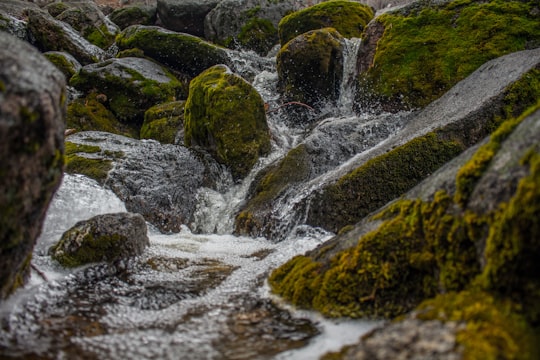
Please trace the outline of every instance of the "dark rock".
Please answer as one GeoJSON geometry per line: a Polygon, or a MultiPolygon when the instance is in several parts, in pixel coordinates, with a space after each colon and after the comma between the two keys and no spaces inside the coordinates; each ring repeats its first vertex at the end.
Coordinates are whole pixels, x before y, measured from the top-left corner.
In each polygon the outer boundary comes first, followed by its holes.
{"type": "Polygon", "coordinates": [[[51,51],[63,51],[69,53],[78,60],[81,64],[85,65],[103,60],[106,56],[105,52],[100,48],[92,44],[75,31],[72,27],[61,21],[55,19],[47,13],[41,10],[28,10],[28,30],[35,46],[39,48],[42,52],[51,51]]]}
{"type": "Polygon", "coordinates": [[[0,299],[4,298],[23,283],[28,274],[33,247],[40,232],[44,216],[50,200],[60,181],[62,175],[63,155],[63,140],[66,90],[64,76],[33,47],[5,33],[0,32],[0,159],[0,172],[2,180],[0,184],[0,260],[0,299]]]}
{"type": "Polygon", "coordinates": [[[220,2],[217,0],[157,0],[157,12],[161,23],[163,27],[170,30],[189,34],[200,37],[204,37],[204,22],[206,15],[220,2]]]}
{"type": "Polygon", "coordinates": [[[144,6],[138,6],[134,5],[121,8],[115,10],[110,14],[108,15],[109,19],[122,29],[122,30],[132,25],[154,25],[157,18],[157,14],[156,7],[144,6]]]}
{"type": "Polygon", "coordinates": [[[13,17],[20,20],[24,20],[26,16],[26,9],[39,9],[39,6],[31,2],[26,1],[22,0],[4,0],[0,2],[0,12],[11,15],[13,17]]]}
{"type": "Polygon", "coordinates": [[[65,76],[68,81],[73,75],[79,72],[82,67],[80,63],[71,55],[65,52],[53,51],[48,52],[44,52],[44,56],[60,70],[65,76]]]}
{"type": "Polygon", "coordinates": [[[89,220],[81,221],[65,232],[59,242],[51,247],[49,251],[50,255],[64,267],[75,267],[90,263],[106,261],[113,262],[124,258],[141,255],[144,250],[149,244],[147,233],[147,227],[144,219],[140,214],[126,213],[97,215],[89,220]]]}

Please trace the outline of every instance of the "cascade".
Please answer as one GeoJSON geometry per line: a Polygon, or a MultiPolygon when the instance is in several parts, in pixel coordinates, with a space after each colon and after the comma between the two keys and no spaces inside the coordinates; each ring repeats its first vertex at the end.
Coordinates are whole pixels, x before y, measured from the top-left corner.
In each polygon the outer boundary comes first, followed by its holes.
{"type": "Polygon", "coordinates": [[[345,42],[343,54],[343,77],[341,82],[338,103],[339,114],[342,116],[353,116],[353,106],[356,88],[357,66],[357,58],[361,43],[361,39],[357,38],[352,38],[350,39],[345,39],[345,42]]]}

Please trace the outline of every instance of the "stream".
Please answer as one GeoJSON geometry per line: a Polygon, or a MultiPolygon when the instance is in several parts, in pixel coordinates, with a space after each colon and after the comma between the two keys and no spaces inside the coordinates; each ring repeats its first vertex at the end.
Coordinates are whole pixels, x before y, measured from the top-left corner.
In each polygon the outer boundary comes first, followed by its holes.
{"type": "MultiPolygon", "coordinates": [[[[257,172],[280,158],[305,138],[306,129],[288,127],[276,111],[268,120],[273,136],[273,151],[267,158],[261,159],[249,176],[240,184],[231,184],[221,191],[200,188],[197,194],[198,205],[194,224],[181,230],[175,234],[162,234],[149,224],[150,246],[142,256],[109,264],[94,264],[72,270],[63,269],[47,255],[48,248],[60,238],[62,233],[78,222],[99,214],[127,211],[124,204],[111,192],[85,176],[65,174],[63,181],[49,208],[42,233],[35,248],[32,263],[34,269],[27,285],[18,291],[0,306],[0,358],[51,359],[316,359],[347,344],[357,342],[360,336],[377,326],[380,322],[363,320],[325,319],[316,313],[292,308],[271,294],[266,279],[270,272],[294,256],[312,249],[335,234],[300,224],[295,226],[282,241],[276,242],[261,238],[233,236],[234,215],[247,195],[249,187],[257,172]]],[[[271,108],[277,106],[275,60],[262,62],[264,66],[252,70],[246,58],[238,57],[237,63],[245,62],[247,71],[254,75],[253,84],[271,108]]],[[[342,97],[331,117],[351,118],[354,90],[350,91],[351,81],[343,80],[350,88],[342,88],[342,97]]],[[[345,77],[353,77],[358,43],[348,42],[345,77]]]]}

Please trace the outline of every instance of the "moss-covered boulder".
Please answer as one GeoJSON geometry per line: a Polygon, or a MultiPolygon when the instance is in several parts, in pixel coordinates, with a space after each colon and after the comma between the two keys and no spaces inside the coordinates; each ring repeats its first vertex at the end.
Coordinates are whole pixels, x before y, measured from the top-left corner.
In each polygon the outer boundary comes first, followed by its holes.
{"type": "Polygon", "coordinates": [[[68,24],[82,35],[86,39],[91,43],[103,49],[107,49],[115,41],[115,36],[119,33],[120,29],[105,16],[94,2],[86,1],[77,1],[73,2],[65,2],[69,7],[54,17],[57,19],[68,24]]]}
{"type": "Polygon", "coordinates": [[[206,16],[205,23],[205,36],[208,40],[233,49],[238,48],[252,50],[261,55],[266,55],[275,45],[279,43],[278,34],[278,23],[284,16],[293,11],[298,6],[297,2],[287,0],[279,1],[249,0],[223,0],[206,16]]]}
{"type": "Polygon", "coordinates": [[[104,151],[99,146],[93,145],[78,144],[70,141],[65,141],[65,166],[64,171],[69,174],[79,174],[84,175],[95,180],[101,184],[104,184],[110,170],[112,169],[113,161],[123,156],[123,153],[119,152],[104,151]]]}
{"type": "Polygon", "coordinates": [[[286,44],[279,52],[277,56],[277,67],[279,79],[279,87],[287,101],[298,101],[318,109],[338,99],[343,70],[343,37],[333,28],[322,29],[310,31],[295,38],[286,44]]]}
{"type": "Polygon", "coordinates": [[[110,14],[108,15],[109,19],[123,30],[124,29],[132,25],[154,25],[157,19],[157,14],[156,7],[147,6],[139,5],[132,5],[116,9],[110,14]]]}
{"type": "Polygon", "coordinates": [[[392,317],[403,314],[413,309],[424,300],[437,294],[478,288],[515,305],[514,310],[531,326],[537,326],[539,318],[540,274],[535,260],[540,252],[538,217],[540,206],[540,147],[537,140],[540,133],[540,103],[536,103],[525,115],[505,121],[483,145],[459,158],[460,166],[451,165],[451,171],[445,171],[445,177],[452,176],[458,182],[461,170],[486,158],[486,149],[491,149],[488,162],[475,185],[475,190],[465,204],[458,201],[459,187],[439,190],[440,178],[437,174],[408,194],[366,219],[347,234],[341,235],[304,256],[298,256],[274,272],[269,280],[274,290],[299,306],[314,308],[329,316],[377,316],[392,317]],[[480,209],[474,205],[480,202],[487,204],[480,209]],[[344,248],[343,241],[351,246],[344,248]],[[503,173],[508,175],[496,177],[503,173]]]}
{"type": "Polygon", "coordinates": [[[372,8],[359,2],[351,1],[334,0],[321,3],[293,13],[286,16],[280,21],[278,29],[279,33],[279,39],[282,46],[297,36],[309,31],[329,27],[335,28],[341,35],[347,38],[355,37],[360,38],[365,27],[374,15],[372,8]]]}
{"type": "Polygon", "coordinates": [[[83,65],[94,63],[103,60],[106,56],[104,51],[84,38],[70,26],[65,23],[54,18],[44,11],[31,9],[27,11],[28,15],[28,31],[33,40],[34,45],[39,48],[42,52],[51,51],[61,51],[69,53],[79,61],[83,65]]]}
{"type": "Polygon", "coordinates": [[[185,101],[175,101],[154,106],[145,112],[144,121],[140,131],[140,139],[153,139],[165,144],[183,144],[184,140],[184,113],[185,101]]]}
{"type": "Polygon", "coordinates": [[[64,267],[75,267],[91,263],[106,261],[111,263],[125,258],[140,255],[149,244],[146,222],[140,214],[126,213],[97,215],[89,220],[79,222],[64,233],[58,243],[50,247],[49,254],[64,267]]]}
{"type": "Polygon", "coordinates": [[[166,30],[159,27],[149,26],[135,25],[127,28],[117,37],[117,44],[121,50],[133,48],[137,48],[143,51],[145,55],[189,76],[193,77],[212,66],[219,64],[229,64],[230,62],[225,50],[191,35],[166,30]]]}
{"type": "Polygon", "coordinates": [[[74,57],[69,54],[65,52],[54,51],[44,52],[44,56],[60,70],[65,76],[68,81],[73,75],[79,72],[82,66],[74,57]]]}
{"type": "Polygon", "coordinates": [[[33,248],[41,229],[47,207],[62,177],[63,156],[63,138],[65,114],[66,89],[64,76],[33,47],[4,32],[0,32],[0,158],[0,227],[0,299],[4,299],[17,288],[23,285],[25,280],[29,274],[33,248]]]}
{"type": "Polygon", "coordinates": [[[147,109],[159,103],[167,102],[184,97],[186,92],[183,84],[171,73],[165,68],[151,61],[141,58],[126,58],[111,59],[97,64],[91,64],[83,67],[78,74],[71,78],[70,85],[86,93],[96,92],[105,95],[104,102],[107,106],[119,120],[125,123],[141,125],[144,113],[147,109]]]}
{"type": "Polygon", "coordinates": [[[264,106],[264,102],[259,94],[250,84],[222,64],[211,68],[201,74],[191,82],[189,96],[185,105],[185,117],[184,121],[185,141],[186,146],[203,148],[215,157],[217,161],[228,166],[234,178],[239,179],[247,175],[260,156],[265,155],[270,151],[270,136],[264,106]]]}
{"type": "Polygon", "coordinates": [[[423,107],[442,95],[454,85],[487,61],[509,53],[540,46],[540,28],[538,24],[538,5],[530,1],[467,1],[459,0],[448,2],[425,2],[419,1],[399,10],[382,14],[371,23],[366,31],[370,36],[370,40],[364,42],[365,46],[371,48],[360,51],[371,56],[358,60],[366,65],[360,75],[357,98],[357,107],[366,109],[376,106],[384,110],[394,111],[399,109],[423,107]]]}
{"type": "Polygon", "coordinates": [[[103,94],[90,93],[84,98],[78,98],[69,103],[67,109],[66,128],[78,131],[104,131],[116,134],[138,138],[138,126],[133,126],[120,122],[106,106],[107,102],[107,97],[103,94]]]}

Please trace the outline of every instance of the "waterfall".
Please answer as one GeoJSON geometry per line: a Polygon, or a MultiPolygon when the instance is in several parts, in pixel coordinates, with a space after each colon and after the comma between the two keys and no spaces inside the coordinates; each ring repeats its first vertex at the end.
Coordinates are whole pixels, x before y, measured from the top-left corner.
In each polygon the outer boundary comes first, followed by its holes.
{"type": "Polygon", "coordinates": [[[350,116],[354,115],[353,110],[353,105],[355,96],[357,79],[357,58],[361,43],[361,38],[352,38],[350,39],[345,39],[343,54],[343,76],[340,87],[339,97],[337,102],[340,115],[343,116],[350,116]]]}

